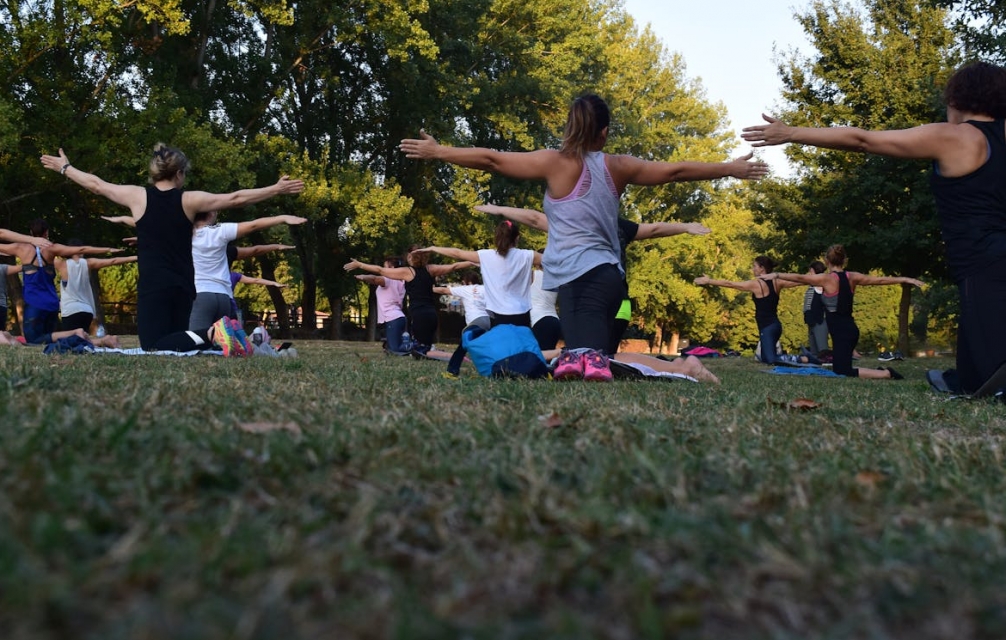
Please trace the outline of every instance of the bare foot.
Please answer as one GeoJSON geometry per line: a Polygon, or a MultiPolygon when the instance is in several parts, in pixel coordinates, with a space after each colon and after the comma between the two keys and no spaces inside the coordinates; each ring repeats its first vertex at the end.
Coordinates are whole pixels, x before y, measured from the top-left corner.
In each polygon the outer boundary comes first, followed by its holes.
{"type": "Polygon", "coordinates": [[[720,380],[706,368],[696,356],[687,356],[684,360],[684,373],[699,380],[720,384],[720,380]]]}

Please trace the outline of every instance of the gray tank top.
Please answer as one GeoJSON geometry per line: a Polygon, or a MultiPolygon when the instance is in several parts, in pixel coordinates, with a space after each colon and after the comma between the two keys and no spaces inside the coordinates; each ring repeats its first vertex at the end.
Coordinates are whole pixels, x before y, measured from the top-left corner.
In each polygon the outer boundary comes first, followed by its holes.
{"type": "Polygon", "coordinates": [[[547,245],[542,262],[544,274],[543,285],[544,290],[555,290],[600,265],[613,263],[624,274],[619,258],[618,230],[619,196],[613,192],[613,186],[605,164],[605,153],[592,151],[585,157],[583,171],[577,184],[569,195],[561,199],[555,199],[546,194],[543,202],[549,225],[547,245]]]}

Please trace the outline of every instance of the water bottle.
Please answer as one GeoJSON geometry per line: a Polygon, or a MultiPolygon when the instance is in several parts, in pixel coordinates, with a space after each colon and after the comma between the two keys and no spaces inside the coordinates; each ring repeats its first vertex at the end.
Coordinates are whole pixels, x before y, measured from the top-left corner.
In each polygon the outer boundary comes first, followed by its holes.
{"type": "Polygon", "coordinates": [[[106,330],[103,324],[99,324],[96,330],[96,337],[105,337],[106,335],[106,330]]]}
{"type": "Polygon", "coordinates": [[[410,335],[408,331],[404,331],[402,335],[402,348],[407,351],[411,349],[412,344],[410,335]]]}

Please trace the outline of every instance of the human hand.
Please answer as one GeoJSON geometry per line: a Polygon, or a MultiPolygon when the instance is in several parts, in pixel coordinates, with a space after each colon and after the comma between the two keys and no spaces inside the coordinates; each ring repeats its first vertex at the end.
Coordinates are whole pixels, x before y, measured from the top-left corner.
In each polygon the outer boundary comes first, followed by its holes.
{"type": "Polygon", "coordinates": [[[730,175],[738,179],[753,180],[760,180],[769,174],[769,168],[767,163],[759,160],[751,161],[753,157],[753,152],[749,152],[748,154],[734,159],[731,163],[731,170],[730,175]]]}
{"type": "Polygon", "coordinates": [[[307,220],[307,218],[298,216],[286,215],[284,217],[284,222],[288,225],[299,225],[305,223],[307,220]]]}
{"type": "Polygon", "coordinates": [[[425,132],[425,129],[420,129],[420,139],[403,139],[399,146],[400,151],[404,152],[407,158],[416,159],[435,159],[439,145],[436,139],[425,132]]]}
{"type": "Polygon", "coordinates": [[[351,271],[357,269],[361,267],[363,263],[362,263],[357,260],[352,260],[344,265],[344,271],[351,271]]]}
{"type": "Polygon", "coordinates": [[[134,246],[138,243],[138,238],[136,237],[127,237],[122,239],[124,243],[128,245],[129,246],[134,246]]]}
{"type": "Polygon", "coordinates": [[[741,137],[744,141],[751,142],[753,147],[761,147],[782,144],[789,142],[791,134],[792,128],[776,118],[763,114],[762,117],[768,124],[746,127],[742,130],[741,137]]]}
{"type": "Polygon", "coordinates": [[[290,179],[288,175],[283,175],[275,185],[278,189],[280,194],[297,194],[304,190],[304,184],[303,180],[297,179],[290,179]]]}
{"type": "Polygon", "coordinates": [[[703,275],[694,279],[693,283],[697,285],[703,286],[709,284],[710,279],[707,275],[703,275]]]}
{"type": "Polygon", "coordinates": [[[43,237],[31,237],[30,244],[38,248],[44,248],[48,247],[52,245],[51,241],[43,237]]]}
{"type": "Polygon", "coordinates": [[[691,235],[706,235],[711,233],[711,229],[699,223],[685,223],[686,234],[687,233],[691,235]]]}
{"type": "Polygon", "coordinates": [[[478,205],[473,208],[478,211],[492,215],[501,215],[502,213],[501,209],[498,205],[490,204],[485,204],[481,205],[478,205]]]}
{"type": "Polygon", "coordinates": [[[923,281],[913,278],[909,278],[905,281],[910,284],[921,289],[925,287],[925,283],[923,281]]]}
{"type": "Polygon", "coordinates": [[[64,165],[69,164],[69,161],[62,148],[59,148],[58,156],[44,155],[40,157],[41,161],[44,167],[57,172],[61,172],[64,165]]]}
{"type": "Polygon", "coordinates": [[[432,252],[433,248],[434,247],[424,247],[422,248],[417,248],[410,252],[410,254],[413,253],[428,253],[432,252]]]}
{"type": "Polygon", "coordinates": [[[772,272],[759,275],[758,278],[765,281],[771,281],[778,280],[779,276],[778,272],[772,272]]]}

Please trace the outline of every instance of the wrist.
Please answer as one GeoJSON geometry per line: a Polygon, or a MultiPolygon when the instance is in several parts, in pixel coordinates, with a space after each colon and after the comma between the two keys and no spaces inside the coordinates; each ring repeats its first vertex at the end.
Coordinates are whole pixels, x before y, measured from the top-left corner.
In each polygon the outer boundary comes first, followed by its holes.
{"type": "Polygon", "coordinates": [[[63,164],[60,170],[60,174],[65,176],[66,175],[66,171],[71,167],[71,163],[69,162],[65,162],[67,163],[63,164]]]}

